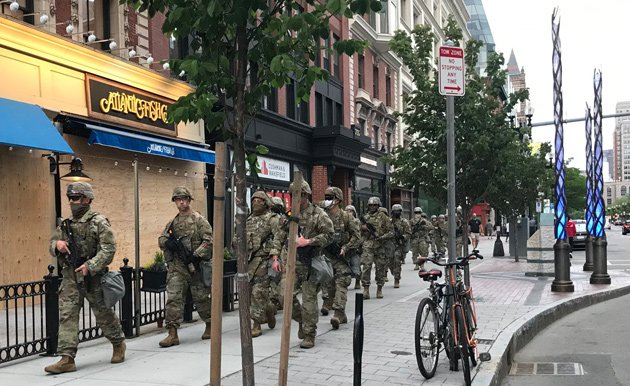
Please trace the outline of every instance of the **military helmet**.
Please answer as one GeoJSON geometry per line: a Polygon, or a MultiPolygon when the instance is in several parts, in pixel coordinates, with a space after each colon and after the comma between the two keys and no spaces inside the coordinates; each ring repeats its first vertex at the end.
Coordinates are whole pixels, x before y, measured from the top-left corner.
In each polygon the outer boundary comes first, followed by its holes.
{"type": "Polygon", "coordinates": [[[421,215],[421,217],[426,219],[427,218],[427,214],[423,212],[421,215]]]}
{"type": "Polygon", "coordinates": [[[398,204],[394,204],[392,207],[391,211],[393,212],[396,211],[402,212],[403,208],[402,209],[402,205],[398,204]]]}
{"type": "Polygon", "coordinates": [[[441,219],[445,218],[445,215],[444,214],[440,214],[438,217],[439,218],[443,218],[441,219]]]}
{"type": "Polygon", "coordinates": [[[368,205],[377,205],[381,206],[381,202],[379,197],[377,197],[373,196],[375,197],[370,197],[368,200],[368,205]]]}
{"type": "Polygon", "coordinates": [[[282,211],[285,211],[286,210],[285,203],[283,199],[279,197],[271,197],[271,200],[272,206],[276,208],[277,209],[282,209],[282,211]]]}
{"type": "Polygon", "coordinates": [[[353,213],[354,217],[357,217],[357,213],[356,208],[352,205],[347,205],[345,208],[346,212],[347,211],[351,210],[353,213]]]}
{"type": "Polygon", "coordinates": [[[85,197],[90,199],[94,199],[94,196],[92,187],[89,183],[85,182],[75,182],[67,185],[67,196],[72,196],[81,195],[85,197]]]}
{"type": "Polygon", "coordinates": [[[183,186],[179,186],[175,188],[174,189],[172,195],[172,201],[173,201],[177,198],[182,197],[186,197],[190,199],[190,200],[194,200],[191,192],[187,187],[183,186]]]}
{"type": "Polygon", "coordinates": [[[252,200],[255,198],[261,198],[267,207],[271,207],[271,201],[268,195],[263,191],[259,190],[259,191],[254,192],[251,197],[251,201],[252,200]]]}
{"type": "Polygon", "coordinates": [[[340,188],[336,187],[328,187],[325,191],[324,195],[329,195],[333,196],[340,201],[343,201],[343,194],[340,188]]]}
{"type": "Polygon", "coordinates": [[[414,213],[423,213],[423,211],[421,207],[415,207],[414,209],[414,213]]]}
{"type": "Polygon", "coordinates": [[[437,216],[436,215],[432,215],[431,218],[431,220],[437,220],[437,216]]]}
{"type": "MultiPolygon", "coordinates": [[[[301,190],[300,188],[301,193],[312,194],[312,192],[310,186],[306,180],[302,180],[301,190]]],[[[292,190],[294,185],[293,186],[293,182],[292,182],[289,189],[292,190]]]]}

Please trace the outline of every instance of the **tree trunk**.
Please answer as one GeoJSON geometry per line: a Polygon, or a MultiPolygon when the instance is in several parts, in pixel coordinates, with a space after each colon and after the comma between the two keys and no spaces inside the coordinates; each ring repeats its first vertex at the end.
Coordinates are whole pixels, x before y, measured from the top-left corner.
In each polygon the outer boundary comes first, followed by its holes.
{"type": "Polygon", "coordinates": [[[247,270],[248,258],[246,244],[246,221],[248,209],[246,201],[245,137],[245,90],[248,60],[247,59],[248,47],[245,24],[236,28],[237,53],[235,63],[236,95],[234,103],[234,152],[236,173],[235,178],[235,202],[236,206],[235,221],[235,246],[238,265],[237,284],[239,299],[239,310],[243,386],[254,386],[255,384],[252,340],[250,318],[250,285],[247,270]]]}

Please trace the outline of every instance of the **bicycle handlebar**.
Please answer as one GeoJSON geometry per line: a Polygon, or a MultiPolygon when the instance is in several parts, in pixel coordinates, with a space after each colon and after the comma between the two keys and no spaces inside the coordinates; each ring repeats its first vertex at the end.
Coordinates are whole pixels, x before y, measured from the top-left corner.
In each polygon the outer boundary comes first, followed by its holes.
{"type": "Polygon", "coordinates": [[[435,258],[431,258],[427,259],[429,261],[439,266],[445,267],[456,266],[461,267],[467,265],[470,260],[481,259],[483,259],[483,256],[479,254],[479,250],[473,250],[469,255],[465,257],[461,257],[457,258],[458,261],[451,263],[441,263],[437,260],[435,258]]]}

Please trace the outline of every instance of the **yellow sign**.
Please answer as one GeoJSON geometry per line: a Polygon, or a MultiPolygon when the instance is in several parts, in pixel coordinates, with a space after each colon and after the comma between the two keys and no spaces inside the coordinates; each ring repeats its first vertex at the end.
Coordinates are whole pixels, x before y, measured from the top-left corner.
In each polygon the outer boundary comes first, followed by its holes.
{"type": "Polygon", "coordinates": [[[154,122],[159,120],[167,124],[167,105],[158,101],[150,101],[139,98],[135,95],[118,92],[109,92],[108,98],[103,98],[98,102],[102,113],[109,113],[111,110],[126,114],[133,114],[139,119],[148,118],[154,122]]]}

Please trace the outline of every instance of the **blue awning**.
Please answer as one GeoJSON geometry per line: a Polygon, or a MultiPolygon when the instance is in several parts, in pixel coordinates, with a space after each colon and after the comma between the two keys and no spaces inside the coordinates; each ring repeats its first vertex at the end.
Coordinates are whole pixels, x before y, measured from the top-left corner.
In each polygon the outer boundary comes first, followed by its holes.
{"type": "Polygon", "coordinates": [[[90,124],[85,124],[86,128],[92,130],[88,140],[88,144],[96,144],[113,147],[130,151],[167,157],[211,164],[215,164],[215,152],[201,147],[173,141],[166,139],[139,134],[127,132],[90,124]]]}
{"type": "Polygon", "coordinates": [[[0,98],[0,144],[51,151],[61,154],[75,154],[40,107],[34,105],[7,99],[0,98]]]}

